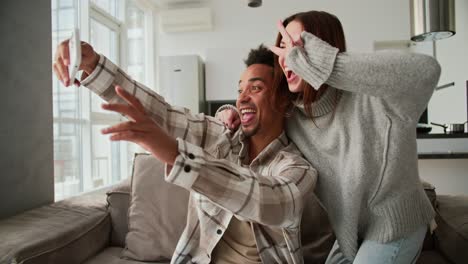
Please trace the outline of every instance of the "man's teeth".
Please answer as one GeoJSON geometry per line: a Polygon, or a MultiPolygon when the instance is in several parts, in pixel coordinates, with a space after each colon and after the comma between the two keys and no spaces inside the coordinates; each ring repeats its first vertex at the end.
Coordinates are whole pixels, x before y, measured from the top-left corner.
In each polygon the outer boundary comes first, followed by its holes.
{"type": "Polygon", "coordinates": [[[241,114],[251,113],[255,113],[257,112],[253,109],[242,109],[241,112],[241,114]]]}

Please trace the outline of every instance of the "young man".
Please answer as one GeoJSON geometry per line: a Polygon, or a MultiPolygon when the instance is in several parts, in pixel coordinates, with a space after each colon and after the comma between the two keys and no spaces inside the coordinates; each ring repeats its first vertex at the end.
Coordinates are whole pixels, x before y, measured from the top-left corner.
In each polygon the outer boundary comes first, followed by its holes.
{"type": "MultiPolygon", "coordinates": [[[[166,181],[180,186],[191,192],[187,223],[170,263],[303,263],[300,235],[301,217],[306,198],[310,198],[317,177],[316,172],[301,156],[294,144],[290,143],[283,130],[286,106],[271,102],[286,102],[272,92],[274,58],[272,53],[263,46],[251,51],[246,62],[247,68],[238,82],[239,92],[237,106],[241,115],[241,130],[233,134],[219,121],[203,114],[192,115],[186,109],[172,106],[166,103],[162,97],[134,81],[121,70],[103,56],[97,56],[88,44],[82,48],[93,51],[83,58],[84,68],[89,76],[81,82],[111,104],[104,104],[102,108],[124,114],[131,120],[103,130],[104,134],[111,134],[111,140],[126,140],[139,144],[168,165],[166,169],[166,181]]],[[[65,63],[55,63],[54,68],[60,80],[67,84],[65,63]]],[[[67,53],[60,45],[57,62],[63,62],[67,53]]]]}

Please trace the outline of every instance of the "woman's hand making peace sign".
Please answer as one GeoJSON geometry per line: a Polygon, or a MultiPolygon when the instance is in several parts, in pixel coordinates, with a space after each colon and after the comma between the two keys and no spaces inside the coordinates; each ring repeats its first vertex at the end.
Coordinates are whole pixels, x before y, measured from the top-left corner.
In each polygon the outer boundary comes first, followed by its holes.
{"type": "Polygon", "coordinates": [[[281,44],[280,42],[280,47],[272,46],[271,45],[270,50],[282,59],[287,57],[293,47],[298,46],[302,47],[303,46],[303,42],[299,34],[296,39],[293,39],[287,31],[283,24],[281,20],[277,22],[277,27],[282,37],[281,44]]]}

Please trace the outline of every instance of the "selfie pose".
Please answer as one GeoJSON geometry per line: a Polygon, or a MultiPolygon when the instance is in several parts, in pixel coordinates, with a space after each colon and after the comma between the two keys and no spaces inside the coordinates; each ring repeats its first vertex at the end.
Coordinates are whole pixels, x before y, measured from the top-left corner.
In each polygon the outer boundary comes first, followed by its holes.
{"type": "MultiPolygon", "coordinates": [[[[319,10],[294,14],[278,24],[279,32],[275,47],[270,48],[277,56],[274,87],[280,92],[289,92],[295,105],[287,124],[287,134],[318,172],[316,194],[328,212],[331,224],[337,239],[325,263],[415,263],[420,252],[425,234],[434,216],[434,212],[423,190],[418,173],[416,142],[416,125],[432,94],[440,76],[440,66],[432,57],[420,54],[388,51],[365,54],[347,53],[342,23],[333,15],[319,10]]],[[[225,110],[218,116],[230,127],[235,119],[237,111],[225,110]]]]}
{"type": "MultiPolygon", "coordinates": [[[[136,143],[167,164],[165,180],[191,191],[186,227],[177,244],[171,263],[215,263],[219,264],[236,263],[256,264],[261,263],[303,263],[300,226],[303,209],[307,201],[311,201],[317,173],[303,157],[294,144],[289,141],[284,132],[285,113],[289,102],[272,90],[274,59],[274,54],[263,46],[251,51],[245,63],[247,67],[239,80],[237,105],[243,117],[240,130],[233,134],[218,120],[203,114],[193,115],[186,109],[169,105],[162,97],[136,82],[106,58],[95,53],[91,46],[83,42],[83,53],[81,69],[85,70],[86,78],[80,83],[111,103],[102,105],[104,109],[123,114],[131,120],[103,130],[103,134],[111,134],[110,140],[124,140],[136,143]],[[276,104],[272,104],[273,98],[278,99],[276,104]]],[[[68,61],[67,41],[59,46],[54,69],[59,79],[66,85],[70,84],[66,64],[61,62],[68,61]]]]}

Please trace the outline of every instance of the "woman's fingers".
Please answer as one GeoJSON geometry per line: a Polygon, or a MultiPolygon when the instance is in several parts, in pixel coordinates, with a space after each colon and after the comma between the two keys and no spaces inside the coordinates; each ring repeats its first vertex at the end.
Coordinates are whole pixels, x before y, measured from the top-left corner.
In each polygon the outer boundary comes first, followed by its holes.
{"type": "Polygon", "coordinates": [[[274,46],[270,46],[269,49],[275,54],[280,57],[281,56],[284,54],[284,48],[282,48],[274,46]]]}
{"type": "Polygon", "coordinates": [[[118,95],[130,105],[132,106],[140,112],[144,114],[146,114],[146,112],[144,108],[140,102],[137,98],[133,96],[122,88],[120,86],[116,85],[115,90],[118,95]]]}
{"type": "Polygon", "coordinates": [[[238,126],[239,128],[240,123],[240,119],[238,116],[237,119],[234,120],[229,128],[231,130],[237,130],[238,126]]]}
{"type": "Polygon", "coordinates": [[[295,39],[293,40],[294,46],[298,46],[302,47],[304,46],[303,41],[300,34],[299,36],[298,34],[297,39],[295,39]]]}
{"type": "Polygon", "coordinates": [[[282,21],[280,19],[277,24],[277,27],[279,31],[282,36],[282,42],[284,42],[285,43],[287,47],[289,47],[293,46],[293,41],[291,37],[287,31],[286,30],[284,26],[282,21]]]}

